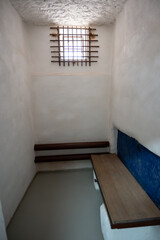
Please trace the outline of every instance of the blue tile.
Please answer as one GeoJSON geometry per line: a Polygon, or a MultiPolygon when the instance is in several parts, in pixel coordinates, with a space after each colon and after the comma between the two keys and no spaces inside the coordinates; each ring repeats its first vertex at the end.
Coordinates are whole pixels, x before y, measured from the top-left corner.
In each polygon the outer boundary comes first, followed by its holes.
{"type": "Polygon", "coordinates": [[[118,131],[117,151],[119,157],[131,173],[136,179],[150,197],[156,205],[160,208],[160,157],[156,155],[143,146],[139,143],[135,139],[130,137],[124,133],[120,131],[118,131]]]}

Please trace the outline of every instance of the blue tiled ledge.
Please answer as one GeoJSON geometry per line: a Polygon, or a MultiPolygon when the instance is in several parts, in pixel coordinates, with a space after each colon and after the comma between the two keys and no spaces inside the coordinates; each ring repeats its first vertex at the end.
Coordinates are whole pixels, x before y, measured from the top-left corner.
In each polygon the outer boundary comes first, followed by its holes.
{"type": "Polygon", "coordinates": [[[118,135],[117,148],[118,155],[124,164],[132,174],[147,193],[155,204],[160,208],[160,157],[156,155],[140,144],[133,138],[132,138],[120,131],[118,131],[118,135]]]}

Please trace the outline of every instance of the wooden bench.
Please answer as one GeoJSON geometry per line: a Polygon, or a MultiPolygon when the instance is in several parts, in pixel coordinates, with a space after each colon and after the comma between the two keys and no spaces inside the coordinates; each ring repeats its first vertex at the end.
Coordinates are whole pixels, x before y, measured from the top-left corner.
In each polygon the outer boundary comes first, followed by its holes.
{"type": "Polygon", "coordinates": [[[109,217],[110,223],[112,229],[117,228],[124,228],[145,226],[160,225],[160,211],[135,179],[121,161],[115,154],[107,154],[103,155],[92,155],[91,157],[93,166],[100,188],[109,217]]]}

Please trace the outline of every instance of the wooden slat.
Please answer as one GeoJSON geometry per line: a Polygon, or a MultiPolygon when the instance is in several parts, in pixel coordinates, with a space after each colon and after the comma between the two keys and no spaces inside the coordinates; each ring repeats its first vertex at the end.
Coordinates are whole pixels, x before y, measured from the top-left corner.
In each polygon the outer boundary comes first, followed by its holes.
{"type": "Polygon", "coordinates": [[[92,155],[92,161],[93,165],[100,187],[104,200],[109,216],[112,229],[113,228],[121,228],[143,226],[160,225],[160,211],[146,193],[120,160],[115,154],[110,154],[106,155],[92,155]]]}
{"type": "MultiPolygon", "coordinates": [[[[44,156],[36,156],[35,159],[35,163],[50,162],[65,161],[71,161],[82,160],[86,160],[91,158],[91,154],[93,153],[89,153],[85,154],[74,154],[64,155],[60,155],[44,156]]],[[[107,152],[104,153],[107,154],[107,152]]],[[[99,154],[101,153],[96,153],[99,154]]]]}
{"type": "Polygon", "coordinates": [[[107,141],[100,141],[98,142],[84,142],[68,143],[62,143],[46,144],[35,144],[34,149],[35,151],[39,151],[54,150],[70,149],[74,149],[91,148],[100,148],[109,147],[109,142],[107,141]]]}

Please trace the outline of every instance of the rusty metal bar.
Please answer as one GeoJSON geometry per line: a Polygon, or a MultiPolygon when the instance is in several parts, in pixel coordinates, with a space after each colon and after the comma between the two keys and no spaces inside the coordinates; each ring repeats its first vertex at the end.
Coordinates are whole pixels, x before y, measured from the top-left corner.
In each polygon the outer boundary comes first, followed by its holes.
{"type": "MultiPolygon", "coordinates": [[[[77,52],[81,52],[90,53],[88,52],[98,53],[98,51],[91,51],[93,50],[89,51],[87,50],[85,51],[75,51],[77,52]]],[[[59,53],[59,51],[51,51],[51,53],[59,53]]],[[[62,51],[60,50],[60,52],[64,52],[62,51]]],[[[71,52],[73,51],[68,51],[71,52]]]]}
{"type": "Polygon", "coordinates": [[[60,57],[61,59],[60,52],[60,44],[59,39],[60,41],[59,36],[59,28],[57,27],[58,38],[58,42],[59,56],[59,66],[61,66],[61,64],[60,57]]]}
{"type": "MultiPolygon", "coordinates": [[[[95,45],[96,46],[93,45],[90,47],[95,48],[99,48],[99,46],[95,45]]],[[[52,48],[58,48],[58,46],[49,46],[52,48]]],[[[69,48],[72,48],[70,45],[69,48]]],[[[66,48],[68,48],[67,46],[66,48]]]]}
{"type": "MultiPolygon", "coordinates": [[[[78,27],[72,27],[72,29],[83,29],[81,30],[86,29],[88,30],[90,28],[83,27],[85,28],[81,27],[76,28],[78,27]]],[[[57,29],[57,27],[50,27],[50,29],[57,29]]],[[[95,28],[91,28],[91,30],[95,31],[96,29],[95,28]]],[[[59,29],[63,29],[63,28],[59,26],[59,29]]],[[[67,29],[67,27],[64,27],[64,28],[65,29],[67,29]]]]}
{"type": "MultiPolygon", "coordinates": [[[[81,61],[86,63],[90,63],[88,62],[90,61],[86,60],[78,60],[78,62],[82,62],[81,61]]],[[[69,62],[75,63],[75,60],[69,60],[69,62]]],[[[68,60],[66,60],[62,61],[64,60],[60,61],[63,63],[64,62],[68,62],[68,60]]],[[[90,62],[97,62],[98,61],[95,61],[91,60],[90,62]]],[[[53,62],[60,62],[58,61],[54,60],[56,61],[50,61],[53,62]]]]}
{"type": "MultiPolygon", "coordinates": [[[[98,40],[94,40],[90,39],[91,40],[74,40],[74,42],[83,42],[81,41],[86,42],[98,42],[98,40]]],[[[50,42],[57,42],[58,40],[54,40],[50,40],[50,42]]],[[[66,42],[64,41],[68,42],[68,40],[60,40],[58,41],[62,42],[60,41],[66,42]]],[[[63,36],[64,36],[64,35],[63,34],[63,36]]],[[[73,36],[73,35],[72,34],[72,36],[73,36]]],[[[77,36],[78,36],[78,35],[77,34],[77,36]]]]}

